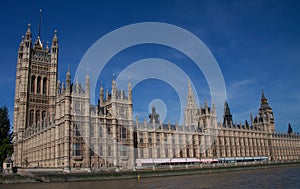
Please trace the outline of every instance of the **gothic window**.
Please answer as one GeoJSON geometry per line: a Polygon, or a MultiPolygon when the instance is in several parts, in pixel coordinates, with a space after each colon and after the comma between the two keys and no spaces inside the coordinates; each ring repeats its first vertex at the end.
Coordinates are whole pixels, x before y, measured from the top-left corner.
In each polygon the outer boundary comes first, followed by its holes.
{"type": "Polygon", "coordinates": [[[99,137],[101,138],[103,134],[103,130],[101,124],[99,127],[99,137]]]}
{"type": "Polygon", "coordinates": [[[45,125],[46,117],[46,111],[43,111],[42,114],[42,121],[43,127],[45,125]]]}
{"type": "Polygon", "coordinates": [[[36,111],[36,128],[40,122],[40,111],[38,111],[40,110],[36,111]]]}
{"type": "Polygon", "coordinates": [[[168,138],[167,134],[165,132],[164,137],[164,143],[167,144],[168,138]]]}
{"type": "Polygon", "coordinates": [[[99,148],[99,156],[103,156],[103,147],[100,143],[99,148]]]}
{"type": "Polygon", "coordinates": [[[90,128],[90,137],[94,137],[95,135],[94,136],[95,130],[94,129],[94,125],[91,125],[90,128]]]}
{"type": "Polygon", "coordinates": [[[73,136],[80,136],[80,132],[77,124],[74,124],[73,127],[73,136]]]}
{"type": "Polygon", "coordinates": [[[107,128],[107,134],[110,135],[112,134],[111,127],[109,125],[107,128]]]}
{"type": "Polygon", "coordinates": [[[119,116],[123,118],[127,117],[126,116],[126,111],[124,107],[120,107],[119,112],[119,116]]]}
{"type": "Polygon", "coordinates": [[[31,127],[33,125],[34,115],[34,110],[30,110],[29,119],[29,126],[31,127]]]}
{"type": "Polygon", "coordinates": [[[156,134],[156,144],[159,145],[160,143],[160,134],[156,134]]]}
{"type": "Polygon", "coordinates": [[[37,77],[37,93],[39,94],[41,91],[41,77],[39,77],[41,76],[37,77]]]}
{"type": "Polygon", "coordinates": [[[127,151],[126,146],[122,145],[120,145],[120,156],[127,156],[127,151]]]}
{"type": "Polygon", "coordinates": [[[73,146],[73,156],[81,156],[81,144],[79,143],[74,143],[73,146]]]}
{"type": "Polygon", "coordinates": [[[45,94],[47,93],[47,79],[45,76],[43,79],[43,89],[42,93],[45,94]]]}
{"type": "Polygon", "coordinates": [[[171,139],[172,137],[172,144],[175,144],[175,138],[173,134],[172,135],[171,139]]]}
{"type": "Polygon", "coordinates": [[[35,79],[36,79],[34,75],[32,75],[31,80],[31,93],[34,93],[35,91],[35,79]]]}
{"type": "Polygon", "coordinates": [[[112,150],[111,145],[108,145],[107,148],[107,154],[108,156],[112,156],[112,150]]]}
{"type": "Polygon", "coordinates": [[[120,132],[120,138],[125,139],[127,134],[127,131],[125,127],[121,127],[120,132]]]}
{"type": "Polygon", "coordinates": [[[46,118],[46,111],[43,111],[42,114],[42,120],[44,121],[46,118]]]}
{"type": "Polygon", "coordinates": [[[141,131],[139,135],[140,141],[140,143],[143,143],[143,133],[141,131]]]}
{"type": "Polygon", "coordinates": [[[80,102],[75,102],[75,110],[76,112],[80,112],[80,102]]]}
{"type": "Polygon", "coordinates": [[[183,156],[183,151],[181,149],[180,152],[179,156],[182,158],[183,156]]]}

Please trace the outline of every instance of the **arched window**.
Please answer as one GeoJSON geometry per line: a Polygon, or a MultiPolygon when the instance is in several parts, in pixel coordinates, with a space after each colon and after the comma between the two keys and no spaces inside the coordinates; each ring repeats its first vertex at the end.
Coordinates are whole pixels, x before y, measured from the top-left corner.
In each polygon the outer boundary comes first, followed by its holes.
{"type": "Polygon", "coordinates": [[[34,110],[30,110],[29,117],[29,126],[30,128],[33,124],[34,116],[34,110]]]}
{"type": "Polygon", "coordinates": [[[42,114],[42,125],[44,126],[46,122],[46,111],[43,111],[42,114]]]}
{"type": "Polygon", "coordinates": [[[35,91],[35,81],[36,77],[33,75],[32,74],[31,81],[31,93],[34,93],[35,91]]]}
{"type": "Polygon", "coordinates": [[[47,93],[47,79],[45,76],[43,79],[43,88],[42,93],[45,94],[47,93]]]}
{"type": "Polygon", "coordinates": [[[40,122],[40,111],[38,111],[40,110],[36,111],[36,128],[40,122]]]}
{"type": "Polygon", "coordinates": [[[73,127],[73,136],[82,136],[80,135],[79,126],[77,124],[74,124],[73,127]]]}
{"type": "Polygon", "coordinates": [[[37,93],[39,94],[41,91],[41,77],[39,77],[41,76],[37,77],[37,93]]]}

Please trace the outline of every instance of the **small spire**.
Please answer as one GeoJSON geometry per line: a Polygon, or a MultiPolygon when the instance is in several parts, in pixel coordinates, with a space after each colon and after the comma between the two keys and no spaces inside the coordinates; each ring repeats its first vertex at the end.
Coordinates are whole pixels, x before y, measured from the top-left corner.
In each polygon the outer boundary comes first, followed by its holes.
{"type": "Polygon", "coordinates": [[[70,75],[70,64],[68,64],[68,68],[67,75],[70,75]]]}
{"type": "Polygon", "coordinates": [[[89,69],[87,67],[86,74],[86,82],[88,80],[89,81],[90,80],[89,73],[89,69]]]}
{"type": "Polygon", "coordinates": [[[53,40],[56,39],[57,39],[57,30],[54,30],[54,33],[53,40]]]}
{"type": "Polygon", "coordinates": [[[19,47],[20,46],[22,46],[24,42],[25,37],[24,36],[23,34],[22,37],[19,47]]]}
{"type": "Polygon", "coordinates": [[[115,74],[113,72],[112,79],[112,87],[115,88],[116,86],[115,78],[115,74]]]}
{"type": "Polygon", "coordinates": [[[261,104],[260,109],[270,109],[268,102],[268,100],[265,96],[263,88],[262,91],[261,104]]]}
{"type": "Polygon", "coordinates": [[[130,83],[131,77],[129,75],[128,82],[128,89],[131,89],[131,81],[130,83]]]}
{"type": "Polygon", "coordinates": [[[28,26],[26,34],[27,33],[31,33],[31,29],[29,28],[31,28],[31,24],[29,22],[28,25],[26,26],[28,26]]]}
{"type": "Polygon", "coordinates": [[[262,95],[261,99],[266,99],[264,92],[264,89],[262,89],[262,95]]]}

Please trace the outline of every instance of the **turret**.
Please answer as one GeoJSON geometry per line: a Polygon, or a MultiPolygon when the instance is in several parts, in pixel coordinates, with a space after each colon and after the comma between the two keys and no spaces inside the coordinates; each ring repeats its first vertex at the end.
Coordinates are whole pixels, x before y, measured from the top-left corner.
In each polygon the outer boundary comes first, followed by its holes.
{"type": "Polygon", "coordinates": [[[104,102],[104,90],[102,85],[102,81],[101,80],[100,93],[100,102],[104,102]]]}
{"type": "Polygon", "coordinates": [[[29,47],[27,45],[30,43],[31,45],[32,39],[32,35],[30,27],[31,27],[31,25],[29,22],[27,29],[27,31],[25,37],[25,42],[30,42],[28,43],[26,43],[26,47],[29,47]]]}
{"type": "Polygon", "coordinates": [[[267,130],[267,131],[274,132],[275,130],[274,116],[273,113],[272,109],[269,105],[268,100],[265,96],[264,92],[262,89],[262,94],[260,102],[259,115],[262,119],[263,128],[267,130]]]}
{"type": "Polygon", "coordinates": [[[223,122],[223,126],[231,126],[232,122],[232,114],[231,114],[229,106],[227,101],[225,101],[224,106],[224,111],[223,122]]]}
{"type": "Polygon", "coordinates": [[[66,92],[69,93],[70,93],[71,81],[71,75],[69,69],[66,75],[66,92]]]}
{"type": "Polygon", "coordinates": [[[85,93],[88,98],[90,98],[90,78],[88,73],[86,74],[85,83],[85,93]]]}
{"type": "Polygon", "coordinates": [[[187,106],[191,107],[195,107],[194,95],[192,89],[191,84],[189,79],[188,81],[188,91],[187,102],[187,106]]]}
{"type": "Polygon", "coordinates": [[[115,101],[116,97],[117,90],[116,87],[116,83],[114,79],[114,78],[113,76],[112,83],[112,92],[111,90],[112,99],[114,99],[115,101]]]}
{"type": "Polygon", "coordinates": [[[52,39],[52,43],[51,50],[54,56],[55,54],[57,57],[58,51],[58,41],[57,34],[57,30],[55,30],[54,33],[54,35],[52,39]]]}
{"type": "Polygon", "coordinates": [[[130,81],[128,81],[128,99],[131,103],[132,101],[132,87],[130,81]]]}

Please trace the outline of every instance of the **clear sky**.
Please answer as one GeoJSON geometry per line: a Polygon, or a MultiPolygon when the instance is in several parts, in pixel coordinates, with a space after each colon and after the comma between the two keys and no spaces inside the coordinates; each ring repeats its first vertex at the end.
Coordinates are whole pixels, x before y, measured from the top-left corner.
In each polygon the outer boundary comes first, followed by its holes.
{"type": "MultiPolygon", "coordinates": [[[[263,88],[275,115],[275,125],[278,131],[286,131],[289,122],[295,131],[300,131],[300,11],[300,3],[296,1],[265,1],[261,0],[245,1],[188,1],[139,1],[60,1],[56,0],[46,1],[3,1],[0,7],[1,35],[0,54],[1,58],[0,81],[0,105],[8,105],[12,121],[17,51],[21,38],[25,34],[29,21],[32,26],[33,37],[35,41],[38,32],[39,14],[39,8],[43,10],[42,18],[41,35],[43,41],[52,41],[54,29],[58,29],[59,47],[59,77],[64,80],[69,63],[72,76],[74,76],[77,67],[85,52],[102,36],[120,27],[139,22],[162,22],[172,24],[185,29],[195,35],[205,43],[216,59],[221,69],[226,85],[228,102],[235,122],[244,122],[245,119],[249,120],[250,111],[254,116],[257,112],[260,104],[261,91],[263,88]]],[[[111,84],[112,73],[117,75],[131,63],[144,58],[158,58],[167,60],[174,63],[187,73],[194,84],[199,96],[199,102],[203,104],[204,100],[210,101],[209,89],[206,80],[200,70],[196,71],[192,61],[176,50],[164,46],[147,44],[128,48],[116,55],[105,68],[99,79],[98,84],[103,80],[103,87],[109,89],[111,84]]],[[[134,111],[141,119],[148,114],[149,103],[154,99],[161,99],[167,107],[166,120],[174,122],[179,120],[180,112],[178,97],[175,90],[167,83],[156,79],[149,79],[139,83],[133,90],[134,94],[134,111]]]]}

